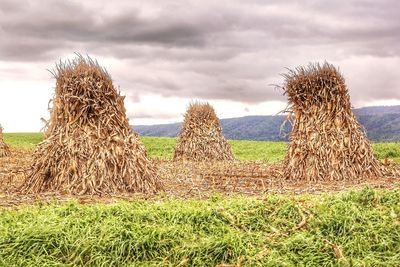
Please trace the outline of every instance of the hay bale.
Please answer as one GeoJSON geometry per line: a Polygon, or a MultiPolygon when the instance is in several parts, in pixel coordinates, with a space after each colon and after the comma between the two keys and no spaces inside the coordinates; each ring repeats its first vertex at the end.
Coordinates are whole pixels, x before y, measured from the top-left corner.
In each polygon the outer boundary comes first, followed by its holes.
{"type": "Polygon", "coordinates": [[[299,67],[284,75],[285,81],[283,88],[289,99],[289,116],[293,124],[293,129],[289,138],[288,151],[284,161],[284,178],[294,180],[320,181],[325,180],[351,180],[381,176],[385,171],[384,167],[374,156],[373,151],[366,136],[352,111],[349,94],[343,77],[334,66],[324,62],[324,64],[311,64],[307,67],[299,67]]]}
{"type": "Polygon", "coordinates": [[[160,189],[161,185],[155,167],[146,154],[145,147],[130,127],[124,106],[124,99],[112,84],[112,80],[108,73],[93,60],[79,56],[74,60],[57,64],[55,73],[56,85],[50,119],[47,124],[44,141],[38,145],[33,155],[33,159],[24,184],[22,191],[26,193],[36,193],[48,191],[72,194],[106,194],[134,192],[153,193],[160,189]]]}
{"type": "Polygon", "coordinates": [[[212,106],[207,103],[194,102],[190,104],[186,112],[183,124],[174,153],[174,160],[190,160],[194,161],[217,160],[235,160],[230,146],[223,136],[219,119],[218,119],[212,106]]]}
{"type": "Polygon", "coordinates": [[[3,129],[1,125],[0,126],[0,157],[5,157],[10,155],[11,154],[9,146],[4,142],[3,135],[3,129]]]}

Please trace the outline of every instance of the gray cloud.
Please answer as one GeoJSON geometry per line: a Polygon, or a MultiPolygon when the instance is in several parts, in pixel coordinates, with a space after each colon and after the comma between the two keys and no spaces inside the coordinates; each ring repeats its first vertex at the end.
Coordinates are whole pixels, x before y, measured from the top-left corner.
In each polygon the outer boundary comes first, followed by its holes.
{"type": "Polygon", "coordinates": [[[135,120],[138,119],[174,119],[176,118],[176,114],[171,112],[172,113],[164,112],[166,111],[161,112],[160,110],[141,110],[133,112],[128,112],[127,116],[131,119],[135,120]]]}
{"type": "Polygon", "coordinates": [[[354,103],[391,98],[400,99],[399,84],[397,74],[400,63],[400,20],[398,13],[400,2],[394,0],[372,1],[255,1],[120,1],[111,3],[94,1],[75,1],[69,2],[46,0],[40,2],[3,0],[0,5],[0,62],[48,63],[50,67],[61,55],[70,54],[75,51],[97,56],[100,62],[102,57],[118,59],[121,66],[111,71],[113,77],[132,101],[139,101],[141,93],[154,93],[168,97],[175,96],[188,98],[221,99],[252,103],[273,100],[285,100],[281,94],[267,85],[281,83],[283,79],[279,75],[285,68],[306,64],[310,61],[327,60],[340,67],[346,76],[354,103]]]}

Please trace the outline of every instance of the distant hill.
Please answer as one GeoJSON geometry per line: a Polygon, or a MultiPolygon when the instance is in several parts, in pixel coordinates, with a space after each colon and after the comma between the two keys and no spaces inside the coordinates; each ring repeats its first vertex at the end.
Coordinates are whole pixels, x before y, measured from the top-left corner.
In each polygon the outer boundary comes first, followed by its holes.
{"type": "MultiPolygon", "coordinates": [[[[280,128],[286,117],[281,115],[274,116],[248,116],[236,118],[221,119],[221,124],[224,135],[227,139],[248,140],[271,141],[286,141],[288,138],[280,135],[280,128]]],[[[368,138],[374,141],[400,141],[400,105],[396,106],[386,106],[366,107],[353,110],[359,121],[363,126],[367,134],[368,138]]],[[[133,127],[140,135],[147,136],[153,136],[174,137],[178,135],[181,123],[173,123],[169,124],[149,125],[138,125],[133,127]]],[[[287,124],[283,132],[290,133],[290,124],[287,124]]]]}
{"type": "Polygon", "coordinates": [[[400,114],[400,105],[395,105],[397,106],[380,106],[366,107],[355,109],[354,110],[355,114],[358,115],[364,115],[383,114],[400,114]]]}

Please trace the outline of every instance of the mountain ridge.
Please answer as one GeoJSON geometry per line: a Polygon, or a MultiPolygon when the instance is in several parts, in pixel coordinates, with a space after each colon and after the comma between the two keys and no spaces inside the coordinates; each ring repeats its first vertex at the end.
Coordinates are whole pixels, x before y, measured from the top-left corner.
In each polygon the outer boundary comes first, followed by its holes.
{"type": "MultiPolygon", "coordinates": [[[[223,133],[227,139],[266,141],[287,141],[287,136],[283,136],[280,130],[282,125],[286,118],[286,115],[251,115],[242,117],[221,119],[221,125],[223,133]]],[[[369,139],[373,141],[378,141],[395,142],[400,141],[400,105],[395,106],[378,106],[358,108],[353,110],[357,118],[364,129],[369,139]]],[[[135,125],[134,128],[140,135],[147,136],[176,137],[179,134],[181,122],[172,123],[151,125],[135,125]]],[[[288,123],[284,128],[284,133],[290,133],[291,128],[288,123]]]]}

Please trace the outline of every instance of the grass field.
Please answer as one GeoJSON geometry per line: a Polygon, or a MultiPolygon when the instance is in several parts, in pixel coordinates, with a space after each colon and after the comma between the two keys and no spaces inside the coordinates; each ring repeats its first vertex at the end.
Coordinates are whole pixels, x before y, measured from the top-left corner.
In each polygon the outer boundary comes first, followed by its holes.
{"type": "Polygon", "coordinates": [[[293,197],[278,195],[269,195],[262,199],[238,197],[223,198],[215,196],[207,200],[175,200],[118,202],[114,204],[101,204],[81,205],[76,202],[41,204],[35,206],[0,210],[0,265],[5,266],[215,266],[219,264],[232,264],[222,266],[400,266],[400,189],[392,191],[378,191],[367,188],[362,191],[341,193],[334,195],[305,195],[293,197]]]}
{"type": "MultiPolygon", "coordinates": [[[[275,161],[283,159],[286,149],[286,143],[282,142],[245,141],[243,140],[229,140],[236,158],[240,160],[262,160],[275,161]]],[[[141,137],[142,140],[146,147],[151,158],[171,159],[176,142],[176,138],[154,137],[141,137]]],[[[5,141],[9,144],[16,147],[33,149],[43,138],[42,133],[5,133],[5,141]]],[[[373,146],[376,156],[380,159],[388,158],[400,163],[400,143],[375,143],[373,146]]]]}
{"type": "MultiPolygon", "coordinates": [[[[194,199],[188,200],[166,197],[150,200],[118,201],[111,204],[81,204],[77,201],[44,203],[0,209],[0,266],[218,266],[222,267],[271,266],[400,266],[400,184],[396,184],[394,190],[379,190],[366,187],[360,191],[349,191],[340,193],[291,195],[268,194],[255,197],[213,195],[207,199],[199,200],[194,199]]],[[[237,158],[243,160],[267,160],[274,161],[282,159],[287,145],[283,143],[230,140],[232,147],[237,158]]],[[[141,137],[152,158],[171,159],[175,142],[174,138],[141,137]]],[[[5,141],[16,148],[33,149],[42,139],[42,133],[5,134],[5,141]]],[[[400,145],[393,143],[373,144],[376,155],[381,159],[389,158],[400,162],[400,145]]]]}

